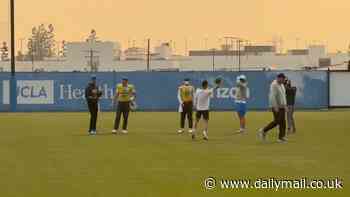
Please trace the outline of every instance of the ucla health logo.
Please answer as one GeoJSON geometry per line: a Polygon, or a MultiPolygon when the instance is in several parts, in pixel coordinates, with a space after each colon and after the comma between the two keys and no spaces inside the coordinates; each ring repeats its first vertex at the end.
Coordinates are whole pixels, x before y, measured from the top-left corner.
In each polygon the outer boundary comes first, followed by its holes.
{"type": "Polygon", "coordinates": [[[52,80],[18,80],[17,83],[17,104],[54,104],[54,81],[52,80]]]}
{"type": "MultiPolygon", "coordinates": [[[[54,84],[53,80],[17,80],[17,104],[54,104],[54,84]]],[[[3,104],[10,104],[10,82],[9,80],[5,80],[3,81],[2,82],[2,98],[3,104]]]]}
{"type": "MultiPolygon", "coordinates": [[[[54,104],[54,81],[52,80],[17,80],[17,104],[54,104]]],[[[10,104],[10,82],[9,80],[5,80],[3,81],[2,82],[2,103],[5,104],[10,104]]]]}

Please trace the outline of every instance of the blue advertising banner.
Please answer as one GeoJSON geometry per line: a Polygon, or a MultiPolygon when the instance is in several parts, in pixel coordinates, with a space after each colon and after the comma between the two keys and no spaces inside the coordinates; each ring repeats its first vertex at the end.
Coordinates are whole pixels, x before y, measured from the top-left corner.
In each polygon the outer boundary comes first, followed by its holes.
{"type": "MultiPolygon", "coordinates": [[[[250,72],[120,72],[96,73],[98,84],[103,93],[101,101],[101,108],[105,111],[112,111],[111,103],[115,90],[116,84],[120,82],[123,77],[129,78],[130,83],[135,85],[137,93],[138,110],[161,111],[174,111],[178,109],[177,90],[184,78],[190,78],[195,87],[199,87],[202,80],[208,80],[212,87],[217,77],[221,77],[224,82],[222,87],[216,90],[211,103],[211,109],[216,110],[234,110],[233,89],[235,85],[237,76],[242,74],[246,75],[248,79],[251,97],[248,104],[250,109],[268,109],[268,93],[270,84],[275,78],[278,73],[274,72],[248,71],[250,72]]],[[[16,73],[17,86],[17,102],[16,111],[86,111],[87,109],[84,94],[85,88],[89,81],[91,74],[87,73],[16,73]]],[[[303,71],[284,72],[298,89],[296,101],[297,107],[309,109],[326,108],[328,105],[328,83],[327,73],[323,71],[315,71],[311,72],[303,71]]],[[[10,96],[10,73],[0,73],[0,111],[9,111],[10,96]]]]}

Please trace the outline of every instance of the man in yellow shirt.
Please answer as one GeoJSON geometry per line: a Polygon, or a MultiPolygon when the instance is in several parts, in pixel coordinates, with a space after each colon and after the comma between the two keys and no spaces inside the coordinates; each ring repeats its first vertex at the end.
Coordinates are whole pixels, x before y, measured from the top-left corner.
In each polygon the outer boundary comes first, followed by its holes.
{"type": "Polygon", "coordinates": [[[194,88],[191,84],[190,86],[190,81],[189,79],[185,79],[183,83],[178,89],[178,100],[180,105],[179,107],[179,111],[181,115],[180,118],[180,128],[177,133],[182,133],[184,130],[186,116],[188,120],[188,122],[189,132],[192,133],[193,123],[193,104],[194,88]]]}
{"type": "Polygon", "coordinates": [[[115,121],[114,128],[112,131],[113,134],[116,134],[119,128],[121,116],[122,114],[124,119],[122,129],[122,133],[126,134],[128,132],[127,130],[128,122],[128,118],[130,110],[130,103],[134,101],[135,99],[136,93],[135,89],[133,85],[128,83],[128,79],[127,78],[123,78],[121,83],[117,84],[115,98],[114,96],[114,101],[117,101],[118,103],[115,121]]]}

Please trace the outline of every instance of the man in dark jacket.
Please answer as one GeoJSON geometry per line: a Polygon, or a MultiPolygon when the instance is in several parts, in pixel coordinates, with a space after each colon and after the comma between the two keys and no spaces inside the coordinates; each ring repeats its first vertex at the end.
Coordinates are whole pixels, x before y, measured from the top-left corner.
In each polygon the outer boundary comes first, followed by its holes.
{"type": "Polygon", "coordinates": [[[294,110],[295,100],[297,89],[296,87],[292,86],[292,84],[290,80],[287,80],[286,83],[286,95],[288,111],[287,112],[288,134],[289,133],[294,133],[296,132],[296,128],[294,118],[294,110]]]}
{"type": "Polygon", "coordinates": [[[96,83],[96,76],[92,75],[91,80],[85,90],[85,95],[88,106],[88,107],[90,114],[90,119],[89,134],[92,135],[96,135],[96,126],[98,111],[98,103],[99,99],[102,95],[102,92],[100,91],[99,90],[96,83]]]}

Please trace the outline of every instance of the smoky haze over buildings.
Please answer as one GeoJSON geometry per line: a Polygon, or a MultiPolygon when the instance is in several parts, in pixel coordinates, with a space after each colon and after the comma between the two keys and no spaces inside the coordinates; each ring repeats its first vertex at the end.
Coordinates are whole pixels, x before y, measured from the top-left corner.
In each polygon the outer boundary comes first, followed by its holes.
{"type": "MultiPolygon", "coordinates": [[[[115,0],[65,0],[55,1],[33,0],[16,0],[16,35],[17,41],[22,38],[28,38],[31,32],[31,28],[41,23],[55,24],[56,40],[80,41],[84,40],[92,28],[96,29],[100,38],[104,40],[120,41],[124,49],[135,39],[137,45],[143,45],[146,38],[151,37],[153,43],[157,44],[158,40],[171,40],[176,43],[176,52],[183,53],[186,48],[206,48],[218,47],[219,39],[226,35],[240,36],[254,41],[269,42],[283,38],[283,44],[285,48],[303,47],[311,42],[321,42],[329,46],[329,49],[333,51],[346,49],[350,42],[350,27],[346,24],[350,7],[350,1],[346,0],[288,0],[284,1],[276,0],[221,0],[217,1],[185,0],[168,1],[160,0],[131,0],[127,1],[115,0]]],[[[0,0],[0,41],[9,41],[9,2],[5,0],[0,0]]]]}

